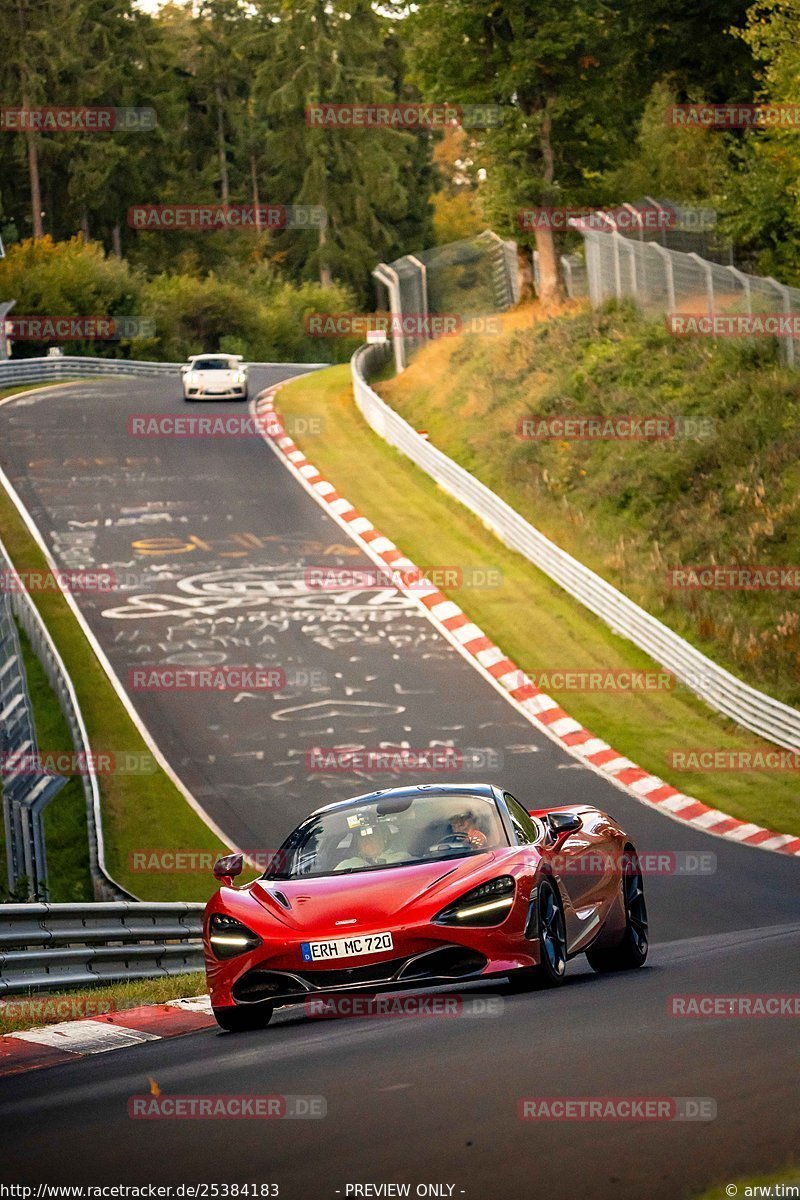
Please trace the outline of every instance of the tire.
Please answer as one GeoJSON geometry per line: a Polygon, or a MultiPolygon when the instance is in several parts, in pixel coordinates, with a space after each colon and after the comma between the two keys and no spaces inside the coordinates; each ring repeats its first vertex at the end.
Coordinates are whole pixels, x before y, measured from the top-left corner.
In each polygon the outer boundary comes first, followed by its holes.
{"type": "Polygon", "coordinates": [[[519,969],[509,977],[511,991],[537,990],[560,986],[565,981],[567,954],[565,924],[562,905],[557,887],[549,878],[542,878],[538,886],[536,909],[537,932],[540,948],[540,963],[535,967],[519,969]]]}
{"type": "Polygon", "coordinates": [[[220,1028],[230,1033],[243,1032],[263,1028],[270,1022],[274,1010],[271,1004],[254,1004],[254,1005],[213,1008],[213,1014],[220,1028]]]}
{"type": "Polygon", "coordinates": [[[623,869],[621,883],[626,922],[623,938],[616,947],[591,949],[586,952],[587,961],[596,973],[605,973],[636,969],[644,965],[648,951],[648,920],[641,871],[635,849],[629,846],[625,851],[625,863],[623,869]]]}

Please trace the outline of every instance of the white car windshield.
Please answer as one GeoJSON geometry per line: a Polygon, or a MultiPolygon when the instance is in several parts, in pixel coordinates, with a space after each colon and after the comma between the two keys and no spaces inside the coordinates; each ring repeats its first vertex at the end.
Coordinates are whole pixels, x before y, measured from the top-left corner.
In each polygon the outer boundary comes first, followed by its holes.
{"type": "Polygon", "coordinates": [[[353,803],[336,810],[315,815],[301,824],[287,840],[264,877],[278,879],[333,875],[471,855],[509,844],[494,799],[479,796],[439,794],[410,797],[389,796],[366,803],[353,803]]]}
{"type": "Polygon", "coordinates": [[[209,358],[205,359],[198,359],[192,364],[191,369],[196,371],[215,370],[235,370],[240,369],[236,361],[223,358],[209,358]]]}

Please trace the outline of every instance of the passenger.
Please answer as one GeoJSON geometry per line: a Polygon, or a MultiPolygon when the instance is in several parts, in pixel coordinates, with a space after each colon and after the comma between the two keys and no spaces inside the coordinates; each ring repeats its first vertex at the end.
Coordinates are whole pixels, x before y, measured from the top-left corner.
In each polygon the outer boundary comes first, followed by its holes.
{"type": "Polygon", "coordinates": [[[387,825],[361,827],[356,846],[352,847],[357,853],[343,860],[336,865],[335,870],[341,870],[403,862],[410,859],[409,854],[393,850],[387,844],[387,825]]]}

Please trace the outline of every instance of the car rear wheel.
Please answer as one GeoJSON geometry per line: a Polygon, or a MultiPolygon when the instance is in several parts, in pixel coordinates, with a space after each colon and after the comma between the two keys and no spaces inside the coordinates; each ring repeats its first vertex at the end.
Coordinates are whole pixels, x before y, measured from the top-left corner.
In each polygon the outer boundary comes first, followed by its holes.
{"type": "Polygon", "coordinates": [[[567,955],[565,924],[562,905],[556,885],[550,880],[545,878],[538,885],[536,908],[537,934],[540,947],[540,961],[538,966],[516,970],[510,978],[511,991],[523,991],[560,986],[565,978],[567,955]]]}
{"type": "Polygon", "coordinates": [[[254,1004],[253,1005],[213,1008],[213,1014],[219,1026],[227,1032],[242,1032],[266,1027],[271,1019],[274,1010],[271,1004],[254,1004]]]}
{"type": "Polygon", "coordinates": [[[593,970],[599,973],[636,969],[645,963],[648,951],[648,919],[641,871],[636,853],[632,847],[627,847],[621,882],[626,924],[623,938],[617,946],[606,948],[588,949],[586,956],[593,970]]]}

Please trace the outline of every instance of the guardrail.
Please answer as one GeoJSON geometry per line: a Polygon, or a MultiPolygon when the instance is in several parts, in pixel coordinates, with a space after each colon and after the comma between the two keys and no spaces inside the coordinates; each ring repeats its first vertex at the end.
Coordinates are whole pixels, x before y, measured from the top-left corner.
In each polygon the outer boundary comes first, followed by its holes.
{"type": "MultiPolygon", "coordinates": [[[[80,775],[85,798],[89,847],[89,866],[95,895],[104,899],[137,899],[112,878],[106,867],[98,780],[94,769],[88,736],[74,687],[51,636],[1,541],[0,544],[0,568],[11,585],[5,589],[4,600],[25,631],[56,695],[61,710],[69,729],[74,750],[86,760],[88,769],[80,775]]],[[[20,863],[23,873],[29,873],[28,856],[23,852],[20,863]]],[[[15,747],[22,752],[30,751],[20,743],[15,747]]],[[[7,780],[4,786],[4,802],[9,798],[5,794],[8,787],[7,780]]],[[[24,707],[27,702],[26,694],[22,699],[24,707]]],[[[24,732],[24,727],[20,725],[20,737],[24,732]]]]}
{"type": "MultiPolygon", "coordinates": [[[[74,378],[115,375],[138,377],[179,375],[181,364],[80,356],[55,356],[46,357],[0,361],[0,388],[31,382],[57,382],[74,378]]],[[[331,365],[327,363],[278,363],[250,362],[249,367],[281,367],[318,369],[331,365]]]]}
{"type": "Polygon", "coordinates": [[[202,903],[113,902],[86,904],[0,904],[0,995],[20,994],[31,989],[55,989],[187,973],[202,969],[202,903]]]}
{"type": "Polygon", "coordinates": [[[350,361],[356,403],[370,427],[388,443],[398,449],[491,528],[504,544],[524,556],[567,592],[602,619],[616,633],[628,639],[676,677],[714,709],[767,740],[790,750],[800,751],[800,712],[752,687],[717,664],[555,544],[480,481],[421,436],[371,389],[365,376],[387,360],[387,346],[373,345],[360,348],[350,361]]]}

